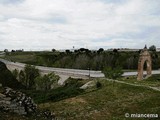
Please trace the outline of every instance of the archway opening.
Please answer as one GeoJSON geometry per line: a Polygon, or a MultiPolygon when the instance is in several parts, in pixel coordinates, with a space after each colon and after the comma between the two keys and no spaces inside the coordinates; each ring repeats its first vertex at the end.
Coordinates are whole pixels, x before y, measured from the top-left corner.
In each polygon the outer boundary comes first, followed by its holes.
{"type": "Polygon", "coordinates": [[[143,78],[146,78],[147,76],[147,62],[149,61],[145,61],[143,67],[143,78]]]}

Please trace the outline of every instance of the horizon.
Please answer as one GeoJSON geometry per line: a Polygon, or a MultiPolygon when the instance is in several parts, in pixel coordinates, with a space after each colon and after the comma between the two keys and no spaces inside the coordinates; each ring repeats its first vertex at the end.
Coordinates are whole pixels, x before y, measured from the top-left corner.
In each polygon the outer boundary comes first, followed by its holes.
{"type": "MultiPolygon", "coordinates": [[[[49,52],[50,51],[51,53],[52,49],[7,49],[10,53],[12,50],[16,50],[14,51],[19,50],[23,50],[25,52],[39,52],[43,51],[46,52],[44,51],[49,52]]],[[[141,48],[110,48],[104,49],[106,48],[100,47],[102,48],[106,51],[115,49],[124,50],[140,50],[144,48],[145,47],[141,48]]],[[[57,51],[62,52],[66,50],[68,50],[72,51],[77,50],[81,48],[83,48],[84,47],[80,47],[80,48],[73,48],[69,49],[71,48],[67,49],[54,49],[57,51]]],[[[92,48],[94,49],[84,48],[86,49],[88,49],[92,51],[96,51],[100,49],[101,48],[96,49],[92,48]]],[[[3,52],[5,50],[0,50],[0,52],[3,52]]],[[[147,46],[147,48],[148,50],[150,46],[147,46]]],[[[160,48],[158,48],[156,47],[157,50],[160,49],[160,48]]]]}

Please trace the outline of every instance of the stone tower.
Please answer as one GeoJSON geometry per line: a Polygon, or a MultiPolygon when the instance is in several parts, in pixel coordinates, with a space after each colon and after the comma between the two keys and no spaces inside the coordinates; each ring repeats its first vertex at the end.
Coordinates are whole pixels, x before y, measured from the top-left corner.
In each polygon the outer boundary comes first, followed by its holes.
{"type": "Polygon", "coordinates": [[[147,46],[145,45],[144,49],[141,51],[140,56],[138,63],[138,73],[137,80],[143,80],[143,72],[145,61],[147,65],[147,76],[145,77],[150,77],[152,73],[152,65],[151,56],[147,49],[147,46]]]}

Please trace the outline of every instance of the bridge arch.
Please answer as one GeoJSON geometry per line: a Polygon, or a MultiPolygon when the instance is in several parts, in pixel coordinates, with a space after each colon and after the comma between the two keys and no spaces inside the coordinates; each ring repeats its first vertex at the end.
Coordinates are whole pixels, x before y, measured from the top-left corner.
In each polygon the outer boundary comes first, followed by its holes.
{"type": "Polygon", "coordinates": [[[142,51],[141,50],[140,57],[138,63],[138,73],[137,80],[142,80],[144,77],[143,78],[144,65],[146,61],[146,68],[147,66],[146,72],[147,70],[147,76],[146,77],[150,77],[152,74],[152,62],[150,53],[148,51],[146,45],[142,51]]]}

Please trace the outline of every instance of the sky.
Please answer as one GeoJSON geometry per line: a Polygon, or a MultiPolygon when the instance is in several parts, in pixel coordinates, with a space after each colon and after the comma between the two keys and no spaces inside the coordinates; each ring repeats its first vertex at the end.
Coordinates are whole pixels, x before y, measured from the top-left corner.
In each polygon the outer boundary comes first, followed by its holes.
{"type": "Polygon", "coordinates": [[[106,49],[113,48],[143,48],[146,43],[148,47],[154,45],[160,49],[160,0],[0,0],[0,50],[9,49],[40,50],[63,49],[71,49],[74,47],[76,49],[84,47],[90,49],[97,49],[102,48],[106,49]]]}

